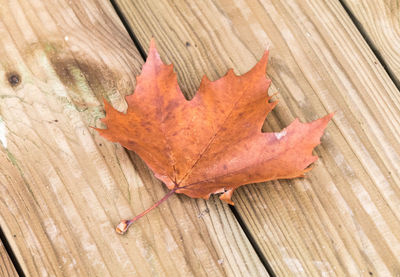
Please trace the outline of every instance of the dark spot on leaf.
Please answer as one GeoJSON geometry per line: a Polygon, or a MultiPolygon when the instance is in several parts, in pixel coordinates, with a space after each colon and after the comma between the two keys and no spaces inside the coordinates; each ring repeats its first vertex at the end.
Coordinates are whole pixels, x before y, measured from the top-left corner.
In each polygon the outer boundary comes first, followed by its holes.
{"type": "Polygon", "coordinates": [[[21,78],[19,74],[15,72],[10,72],[6,74],[6,77],[9,83],[12,87],[14,87],[20,84],[21,80],[21,78]]]}
{"type": "Polygon", "coordinates": [[[368,272],[370,273],[368,274],[372,276],[374,274],[372,272],[368,272]]]}
{"type": "Polygon", "coordinates": [[[56,119],[53,121],[57,123],[59,121],[56,119]]]}
{"type": "Polygon", "coordinates": [[[190,47],[192,45],[188,42],[187,41],[185,45],[187,46],[185,47],[190,47]]]}

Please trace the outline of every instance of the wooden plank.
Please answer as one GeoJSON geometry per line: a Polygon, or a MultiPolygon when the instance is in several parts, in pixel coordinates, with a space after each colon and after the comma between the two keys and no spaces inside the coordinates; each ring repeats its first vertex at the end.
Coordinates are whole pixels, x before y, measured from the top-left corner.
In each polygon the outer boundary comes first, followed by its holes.
{"type": "Polygon", "coordinates": [[[266,276],[266,271],[228,207],[217,201],[193,201],[184,197],[175,197],[136,223],[126,236],[118,236],[113,229],[121,218],[131,217],[148,207],[167,192],[164,186],[151,175],[140,159],[117,145],[103,140],[90,126],[102,126],[100,120],[104,115],[101,99],[105,98],[122,111],[126,106],[123,96],[132,92],[137,75],[143,62],[122,24],[108,1],[34,1],[0,0],[0,132],[0,223],[25,273],[29,276],[223,276],[245,275],[266,276]]]}
{"type": "Polygon", "coordinates": [[[9,276],[10,277],[14,276],[18,276],[18,275],[12,262],[2,242],[0,240],[0,276],[5,277],[9,276]]]}
{"type": "Polygon", "coordinates": [[[304,121],[310,121],[333,111],[338,111],[315,152],[320,158],[306,179],[251,185],[238,190],[234,199],[236,207],[275,273],[280,276],[313,276],[322,275],[351,276],[393,276],[400,274],[400,176],[400,124],[400,94],[367,45],[338,1],[222,0],[192,1],[179,1],[165,0],[139,1],[117,0],[118,4],[143,48],[147,49],[150,38],[155,37],[165,61],[174,63],[182,89],[189,96],[193,95],[204,73],[211,79],[216,79],[225,74],[228,68],[234,68],[237,73],[243,73],[250,69],[261,56],[265,48],[270,48],[270,62],[267,72],[272,80],[271,93],[278,92],[279,105],[267,120],[265,130],[279,131],[297,117],[304,121]]]}
{"type": "Polygon", "coordinates": [[[387,69],[398,86],[400,86],[400,57],[399,53],[400,45],[400,8],[399,1],[395,0],[366,0],[362,1],[352,0],[343,0],[343,2],[350,11],[363,31],[363,33],[369,40],[382,58],[386,65],[387,69]]]}

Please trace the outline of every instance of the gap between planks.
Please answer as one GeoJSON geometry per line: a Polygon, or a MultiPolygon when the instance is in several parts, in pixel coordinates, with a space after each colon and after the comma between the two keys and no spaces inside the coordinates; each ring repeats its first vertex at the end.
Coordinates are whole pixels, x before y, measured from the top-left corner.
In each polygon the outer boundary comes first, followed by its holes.
{"type": "Polygon", "coordinates": [[[6,277],[19,276],[23,277],[25,276],[13,251],[0,225],[0,274],[2,277],[6,277]]]}
{"type": "Polygon", "coordinates": [[[379,49],[375,44],[373,40],[361,23],[358,19],[356,15],[352,12],[350,8],[346,2],[346,0],[338,0],[347,14],[348,14],[354,25],[358,30],[363,37],[366,43],[367,43],[371,50],[375,55],[377,59],[384,69],[399,91],[400,91],[400,81],[396,75],[396,74],[391,68],[385,60],[379,49]]]}

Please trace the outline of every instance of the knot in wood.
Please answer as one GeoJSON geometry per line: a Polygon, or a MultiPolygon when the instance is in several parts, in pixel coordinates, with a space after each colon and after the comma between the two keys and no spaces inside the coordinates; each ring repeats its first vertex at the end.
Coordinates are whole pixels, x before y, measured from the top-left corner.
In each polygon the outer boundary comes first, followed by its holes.
{"type": "Polygon", "coordinates": [[[21,78],[19,74],[15,72],[11,72],[7,74],[7,79],[9,83],[12,87],[14,87],[20,84],[21,80],[21,78]]]}

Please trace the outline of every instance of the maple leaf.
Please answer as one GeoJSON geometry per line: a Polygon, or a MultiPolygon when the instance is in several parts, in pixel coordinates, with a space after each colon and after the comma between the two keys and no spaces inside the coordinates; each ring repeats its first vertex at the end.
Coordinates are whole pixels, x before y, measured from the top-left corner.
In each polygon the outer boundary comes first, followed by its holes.
{"type": "Polygon", "coordinates": [[[119,112],[105,101],[106,117],[101,120],[107,125],[107,129],[95,129],[105,138],[137,153],[153,171],[156,177],[166,184],[170,191],[165,197],[141,214],[130,220],[121,221],[117,228],[118,233],[124,233],[132,223],[157,206],[174,193],[183,193],[190,197],[208,199],[210,194],[223,193],[219,198],[232,205],[231,196],[235,189],[245,184],[263,182],[275,179],[286,179],[304,176],[310,164],[317,160],[317,156],[312,155],[313,148],[320,143],[320,138],[333,113],[311,123],[303,124],[296,120],[279,133],[263,133],[261,129],[266,116],[278,102],[269,102],[267,91],[271,81],[266,78],[267,50],[259,62],[247,73],[241,76],[236,76],[231,68],[221,79],[212,82],[204,75],[199,90],[191,101],[185,99],[177,83],[177,78],[172,65],[164,65],[156,49],[154,40],[152,40],[147,60],[142,69],[141,75],[137,77],[137,84],[134,93],[126,97],[128,108],[126,113],[119,112]]]}

